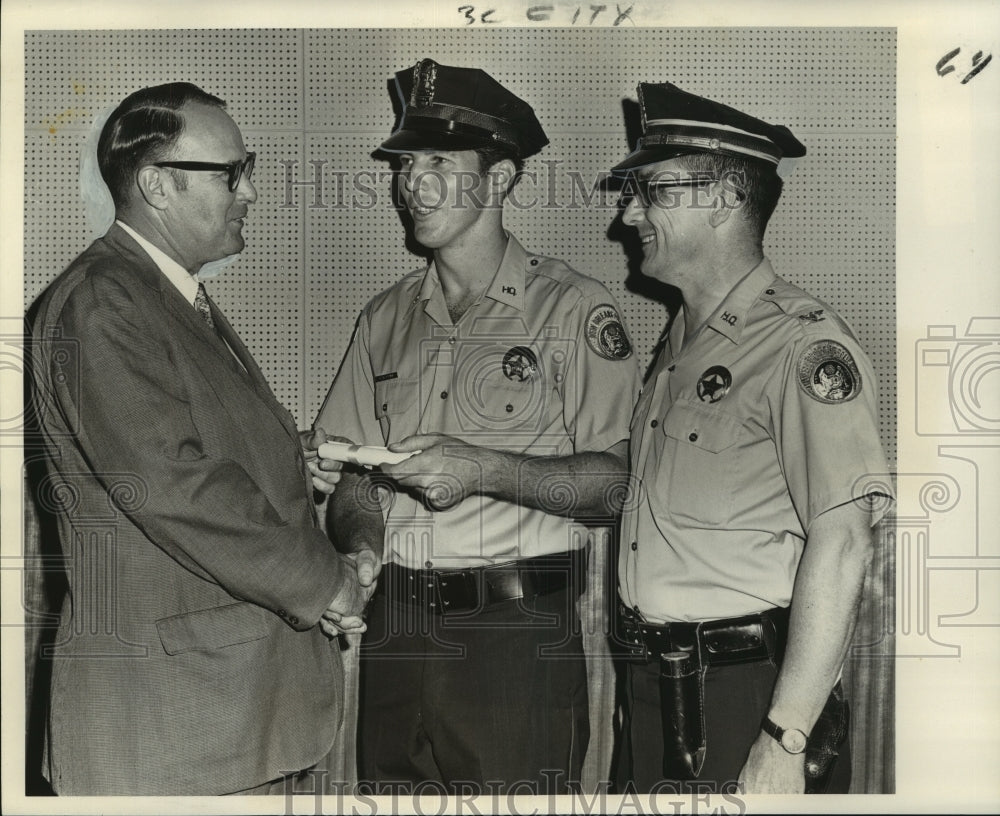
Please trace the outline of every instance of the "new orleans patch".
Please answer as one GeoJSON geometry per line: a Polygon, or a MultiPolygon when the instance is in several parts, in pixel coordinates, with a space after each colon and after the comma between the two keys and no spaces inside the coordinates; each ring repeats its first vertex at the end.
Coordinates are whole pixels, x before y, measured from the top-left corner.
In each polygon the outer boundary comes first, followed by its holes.
{"type": "Polygon", "coordinates": [[[632,355],[632,348],[621,319],[615,307],[609,304],[601,304],[593,309],[587,317],[585,334],[587,341],[592,350],[600,356],[609,360],[626,360],[632,355]]]}
{"type": "Polygon", "coordinates": [[[699,399],[704,402],[715,403],[722,399],[728,392],[732,383],[732,374],[728,369],[722,366],[712,366],[703,373],[699,379],[696,388],[699,399]]]}
{"type": "Polygon", "coordinates": [[[529,348],[522,346],[512,348],[505,353],[502,362],[502,371],[507,379],[517,382],[525,382],[534,376],[538,371],[538,361],[533,351],[529,348]]]}
{"type": "Polygon", "coordinates": [[[829,340],[823,340],[812,343],[801,353],[798,363],[798,378],[800,387],[812,398],[823,403],[831,404],[849,401],[856,397],[861,391],[862,385],[861,375],[851,353],[842,344],[829,340]]]}

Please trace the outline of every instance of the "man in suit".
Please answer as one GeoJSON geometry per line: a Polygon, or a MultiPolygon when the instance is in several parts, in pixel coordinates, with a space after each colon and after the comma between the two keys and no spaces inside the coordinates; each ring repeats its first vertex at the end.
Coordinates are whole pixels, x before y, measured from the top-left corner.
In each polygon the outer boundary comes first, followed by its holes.
{"type": "Polygon", "coordinates": [[[50,473],[38,499],[57,513],[69,584],[55,647],[44,773],[60,795],[279,793],[287,784],[312,789],[306,772],[324,760],[343,721],[341,658],[322,630],[357,624],[365,598],[352,562],[335,551],[319,527],[311,487],[331,492],[338,477],[315,454],[323,433],[302,444],[292,416],[276,400],[249,352],[196,278],[202,264],[243,250],[242,224],[257,193],[250,179],[254,160],[222,101],[185,82],[142,89],[123,100],[104,126],[98,145],[99,167],[116,203],[116,223],[61,274],[42,297],[33,331],[36,395],[50,473]]]}

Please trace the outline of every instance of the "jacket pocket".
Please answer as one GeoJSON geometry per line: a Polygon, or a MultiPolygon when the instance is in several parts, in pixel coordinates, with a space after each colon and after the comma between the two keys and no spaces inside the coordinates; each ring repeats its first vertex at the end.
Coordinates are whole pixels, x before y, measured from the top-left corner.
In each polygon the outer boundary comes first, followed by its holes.
{"type": "Polygon", "coordinates": [[[253,641],[267,637],[269,633],[264,610],[246,601],[177,615],[157,620],[156,625],[162,646],[167,654],[174,655],[194,651],[206,651],[253,641]]]}

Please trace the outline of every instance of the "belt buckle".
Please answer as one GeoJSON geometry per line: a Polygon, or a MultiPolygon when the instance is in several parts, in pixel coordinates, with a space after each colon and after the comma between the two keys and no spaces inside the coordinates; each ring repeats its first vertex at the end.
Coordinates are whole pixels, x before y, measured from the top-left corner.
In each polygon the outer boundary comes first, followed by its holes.
{"type": "Polygon", "coordinates": [[[466,570],[435,572],[434,591],[429,604],[432,610],[438,614],[444,614],[475,609],[479,606],[480,588],[475,580],[475,575],[466,570]],[[469,596],[473,597],[473,603],[469,603],[469,596]]]}

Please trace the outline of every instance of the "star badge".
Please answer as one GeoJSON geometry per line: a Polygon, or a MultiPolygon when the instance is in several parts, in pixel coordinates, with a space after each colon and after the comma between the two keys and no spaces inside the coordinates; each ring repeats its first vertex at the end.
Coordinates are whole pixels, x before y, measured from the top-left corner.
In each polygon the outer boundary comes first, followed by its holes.
{"type": "Polygon", "coordinates": [[[713,366],[705,371],[700,377],[696,388],[699,399],[704,402],[715,403],[721,400],[728,392],[732,384],[732,374],[727,368],[720,366],[713,366]]]}

